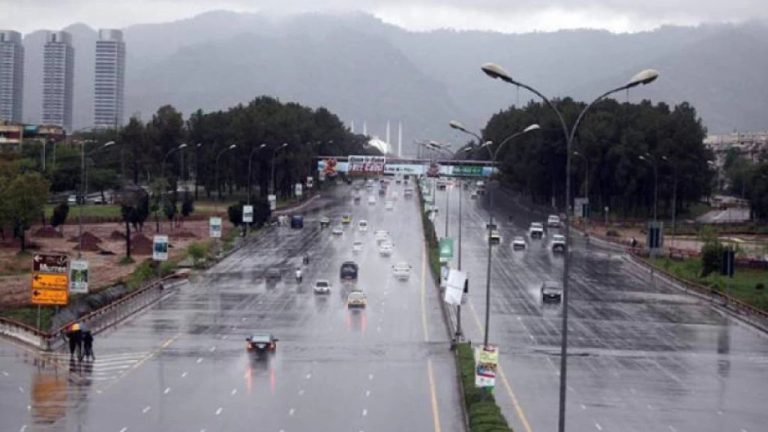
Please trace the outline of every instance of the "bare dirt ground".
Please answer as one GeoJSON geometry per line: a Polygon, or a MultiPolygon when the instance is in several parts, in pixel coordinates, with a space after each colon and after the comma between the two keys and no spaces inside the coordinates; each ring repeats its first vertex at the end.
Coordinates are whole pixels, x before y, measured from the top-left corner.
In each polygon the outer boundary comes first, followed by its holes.
{"type": "MultiPolygon", "coordinates": [[[[84,224],[83,228],[84,236],[91,241],[84,241],[83,258],[89,261],[90,271],[89,287],[93,290],[108,286],[130,274],[147,257],[151,258],[151,241],[156,232],[155,222],[148,220],[143,229],[144,241],[139,241],[133,249],[132,256],[135,262],[131,264],[119,264],[125,255],[124,225],[119,223],[84,224]]],[[[27,255],[18,255],[20,249],[18,241],[13,241],[10,234],[6,232],[6,241],[0,241],[0,307],[25,305],[29,303],[32,261],[32,255],[41,252],[62,252],[68,254],[72,260],[77,257],[77,244],[78,224],[69,224],[62,227],[63,236],[59,238],[50,238],[37,235],[40,225],[35,226],[28,231],[28,242],[31,246],[27,255]]],[[[170,243],[169,254],[172,259],[180,256],[190,243],[208,239],[208,220],[184,221],[182,226],[172,227],[168,221],[161,221],[159,234],[169,235],[170,243]]],[[[137,234],[132,231],[132,239],[137,234]]],[[[45,228],[49,233],[51,228],[45,228]]]]}

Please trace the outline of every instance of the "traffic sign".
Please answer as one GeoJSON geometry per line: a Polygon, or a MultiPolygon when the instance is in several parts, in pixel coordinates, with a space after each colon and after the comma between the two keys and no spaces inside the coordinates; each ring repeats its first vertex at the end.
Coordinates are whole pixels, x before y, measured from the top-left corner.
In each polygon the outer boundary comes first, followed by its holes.
{"type": "Polygon", "coordinates": [[[47,254],[42,253],[34,255],[33,259],[33,272],[54,273],[61,273],[65,274],[68,273],[69,259],[68,255],[56,254],[47,254]]]}
{"type": "Polygon", "coordinates": [[[32,275],[32,290],[38,289],[42,290],[51,289],[68,290],[68,278],[67,274],[38,273],[32,275]]]}
{"type": "Polygon", "coordinates": [[[253,221],[253,214],[254,210],[252,205],[244,205],[243,208],[242,219],[243,223],[252,223],[253,221]]]}
{"type": "Polygon", "coordinates": [[[649,222],[648,226],[648,230],[647,239],[648,248],[652,250],[657,251],[663,247],[663,222],[649,222]]]}
{"type": "Polygon", "coordinates": [[[270,210],[273,211],[277,210],[276,209],[276,195],[272,194],[269,194],[268,197],[268,201],[270,206],[270,210]]]}
{"type": "Polygon", "coordinates": [[[295,194],[297,197],[301,197],[303,194],[302,184],[300,183],[296,183],[295,186],[295,194]]]}
{"type": "Polygon", "coordinates": [[[39,305],[66,305],[68,302],[68,293],[67,289],[33,289],[31,303],[39,305]]]}
{"type": "Polygon", "coordinates": [[[210,217],[209,222],[209,236],[213,238],[220,238],[222,235],[222,221],[221,217],[210,217]]]}
{"type": "Polygon", "coordinates": [[[158,261],[164,261],[168,260],[168,247],[169,239],[167,235],[155,235],[153,239],[153,260],[158,261]]]}
{"type": "Polygon", "coordinates": [[[70,284],[69,289],[70,293],[88,293],[89,264],[87,260],[72,260],[70,267],[70,284]]]}

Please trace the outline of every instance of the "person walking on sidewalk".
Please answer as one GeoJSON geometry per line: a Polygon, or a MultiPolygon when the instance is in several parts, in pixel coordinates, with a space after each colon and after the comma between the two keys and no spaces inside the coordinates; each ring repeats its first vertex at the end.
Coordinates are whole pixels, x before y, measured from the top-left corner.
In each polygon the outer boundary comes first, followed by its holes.
{"type": "Polygon", "coordinates": [[[86,359],[90,358],[91,360],[95,360],[95,356],[93,352],[93,336],[90,330],[85,330],[82,335],[84,351],[84,355],[86,359]]]}

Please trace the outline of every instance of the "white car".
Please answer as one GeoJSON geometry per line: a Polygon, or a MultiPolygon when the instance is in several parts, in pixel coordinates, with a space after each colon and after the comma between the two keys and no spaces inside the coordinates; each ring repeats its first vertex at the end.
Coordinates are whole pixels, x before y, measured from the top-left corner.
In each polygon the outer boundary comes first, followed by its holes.
{"type": "Polygon", "coordinates": [[[399,262],[392,266],[394,276],[399,280],[405,280],[409,279],[410,273],[412,267],[408,263],[404,262],[399,262]]]}
{"type": "Polygon", "coordinates": [[[404,196],[405,198],[409,198],[413,196],[414,194],[414,189],[412,188],[406,188],[404,191],[404,196]]]}
{"type": "Polygon", "coordinates": [[[544,234],[544,228],[542,223],[538,222],[532,222],[530,225],[528,232],[531,239],[539,239],[543,238],[544,234]]]}
{"type": "Polygon", "coordinates": [[[363,249],[363,242],[359,240],[355,240],[353,243],[352,250],[354,252],[361,252],[363,249]]]}
{"type": "Polygon", "coordinates": [[[564,253],[566,248],[566,240],[565,236],[559,234],[555,234],[552,238],[551,245],[551,249],[553,253],[564,253]]]}
{"type": "Polygon", "coordinates": [[[368,224],[367,220],[360,220],[358,223],[358,230],[361,232],[367,232],[368,228],[368,224]]]}
{"type": "Polygon", "coordinates": [[[391,241],[387,240],[385,240],[379,244],[379,251],[380,255],[385,256],[389,256],[393,253],[394,249],[394,245],[391,241]]]}
{"type": "Polygon", "coordinates": [[[337,225],[333,228],[332,233],[332,234],[337,235],[342,235],[343,233],[343,229],[342,225],[337,225]]]}
{"type": "Polygon", "coordinates": [[[527,245],[527,244],[525,240],[522,236],[517,236],[513,238],[512,246],[514,250],[522,249],[526,249],[527,245]]]}
{"type": "Polygon", "coordinates": [[[393,211],[394,209],[394,203],[391,201],[386,201],[385,208],[385,210],[389,211],[393,211]]]}
{"type": "Polygon", "coordinates": [[[477,199],[477,197],[478,195],[476,191],[472,191],[470,195],[470,198],[473,199],[477,199]]]}
{"type": "Polygon", "coordinates": [[[328,280],[324,280],[320,279],[322,280],[316,280],[314,286],[313,290],[315,294],[329,294],[331,289],[331,284],[328,280]]]}
{"type": "Polygon", "coordinates": [[[376,204],[376,200],[375,196],[371,195],[368,198],[368,204],[370,205],[374,205],[376,204]]]}
{"type": "Polygon", "coordinates": [[[374,232],[374,237],[377,242],[378,243],[382,242],[386,240],[390,240],[390,234],[388,231],[384,230],[378,230],[374,232]]]}
{"type": "Polygon", "coordinates": [[[399,195],[397,191],[393,191],[391,195],[391,196],[393,200],[397,200],[399,197],[399,195]]]}
{"type": "Polygon", "coordinates": [[[547,221],[547,226],[549,227],[558,228],[561,226],[561,222],[559,216],[555,215],[549,215],[547,221]]]}

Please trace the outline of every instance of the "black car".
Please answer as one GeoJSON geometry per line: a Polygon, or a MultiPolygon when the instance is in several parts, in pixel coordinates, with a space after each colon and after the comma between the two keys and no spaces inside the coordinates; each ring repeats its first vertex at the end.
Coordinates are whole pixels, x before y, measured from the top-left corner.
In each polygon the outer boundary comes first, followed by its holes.
{"type": "Polygon", "coordinates": [[[546,281],[542,283],[541,288],[542,302],[555,302],[559,303],[562,298],[563,289],[561,283],[554,281],[546,281]]]}
{"type": "Polygon", "coordinates": [[[358,266],[355,262],[351,261],[347,261],[342,264],[340,270],[340,278],[343,280],[358,280],[358,266]]]}
{"type": "Polygon", "coordinates": [[[262,353],[275,352],[277,343],[279,339],[275,338],[271,333],[260,333],[246,337],[246,350],[250,352],[262,353]]]}
{"type": "Polygon", "coordinates": [[[291,218],[290,225],[292,229],[299,229],[303,228],[304,224],[303,216],[299,215],[293,215],[291,218]]]}

